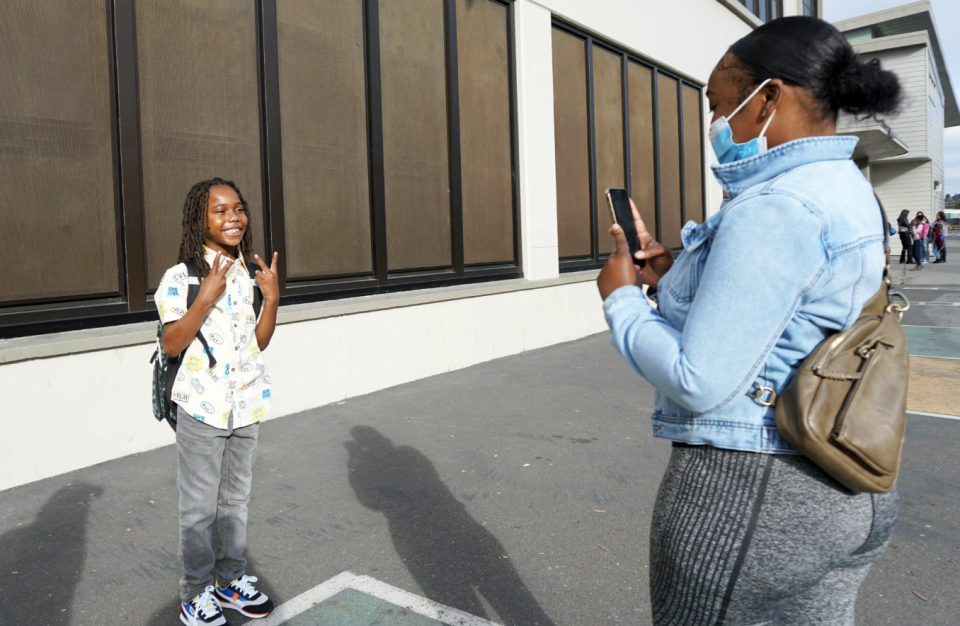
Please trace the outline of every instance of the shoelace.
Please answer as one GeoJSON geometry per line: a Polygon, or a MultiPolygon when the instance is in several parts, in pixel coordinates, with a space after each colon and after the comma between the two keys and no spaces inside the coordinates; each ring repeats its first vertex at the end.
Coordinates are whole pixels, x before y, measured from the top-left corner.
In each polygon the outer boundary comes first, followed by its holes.
{"type": "Polygon", "coordinates": [[[215,598],[213,586],[207,586],[202,594],[198,598],[193,601],[195,609],[202,619],[206,619],[212,616],[219,614],[221,610],[219,604],[215,598]]]}
{"type": "Polygon", "coordinates": [[[245,575],[243,577],[231,585],[241,591],[245,597],[251,597],[257,593],[256,589],[252,584],[258,581],[258,577],[245,575]]]}

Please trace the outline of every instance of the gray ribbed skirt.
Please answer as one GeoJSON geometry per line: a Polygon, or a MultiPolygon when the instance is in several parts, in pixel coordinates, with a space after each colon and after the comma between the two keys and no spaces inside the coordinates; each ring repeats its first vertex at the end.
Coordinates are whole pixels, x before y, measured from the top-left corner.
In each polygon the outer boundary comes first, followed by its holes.
{"type": "Polygon", "coordinates": [[[871,565],[886,549],[898,515],[899,499],[896,491],[886,494],[852,494],[803,456],[761,454],[675,444],[655,505],[651,529],[651,600],[655,626],[747,626],[852,625],[857,592],[871,565]]]}

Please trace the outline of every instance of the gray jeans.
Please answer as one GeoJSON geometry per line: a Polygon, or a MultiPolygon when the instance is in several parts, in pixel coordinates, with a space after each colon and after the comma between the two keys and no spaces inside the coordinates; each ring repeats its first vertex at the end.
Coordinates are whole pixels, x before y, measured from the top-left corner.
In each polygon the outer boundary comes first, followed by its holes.
{"type": "Polygon", "coordinates": [[[259,423],[235,430],[231,416],[228,429],[218,429],[198,421],[178,408],[177,447],[179,503],[180,560],[182,572],[180,584],[181,600],[188,602],[217,580],[224,585],[244,575],[247,515],[252,483],[252,471],[256,459],[259,423]]]}

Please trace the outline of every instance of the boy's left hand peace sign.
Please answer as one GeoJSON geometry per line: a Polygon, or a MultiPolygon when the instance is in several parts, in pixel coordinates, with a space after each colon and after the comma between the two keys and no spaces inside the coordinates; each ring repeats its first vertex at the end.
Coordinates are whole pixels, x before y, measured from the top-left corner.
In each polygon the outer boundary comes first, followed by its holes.
{"type": "Polygon", "coordinates": [[[265,303],[277,304],[279,300],[279,288],[277,267],[278,259],[278,253],[275,251],[271,265],[268,268],[261,258],[257,255],[253,255],[261,269],[256,272],[256,277],[265,303]]]}

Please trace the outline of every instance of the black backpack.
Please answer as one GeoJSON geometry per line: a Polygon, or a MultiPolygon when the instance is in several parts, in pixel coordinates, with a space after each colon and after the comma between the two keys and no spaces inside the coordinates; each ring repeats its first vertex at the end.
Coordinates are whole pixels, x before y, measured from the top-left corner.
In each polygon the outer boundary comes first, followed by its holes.
{"type": "MultiPolygon", "coordinates": [[[[172,429],[176,432],[177,420],[177,404],[172,401],[172,390],[186,349],[174,358],[168,357],[163,351],[163,323],[161,319],[158,323],[157,338],[157,346],[149,362],[153,365],[152,380],[152,403],[154,417],[159,421],[166,420],[172,429]]],[[[197,278],[197,271],[194,262],[185,262],[188,276],[187,310],[193,305],[200,290],[200,282],[197,278]]],[[[251,279],[254,280],[254,293],[253,302],[254,316],[258,318],[262,305],[262,293],[255,281],[256,273],[261,268],[256,263],[247,264],[251,279]]],[[[210,349],[201,329],[196,335],[209,359],[209,368],[215,367],[217,362],[210,349]]]]}

